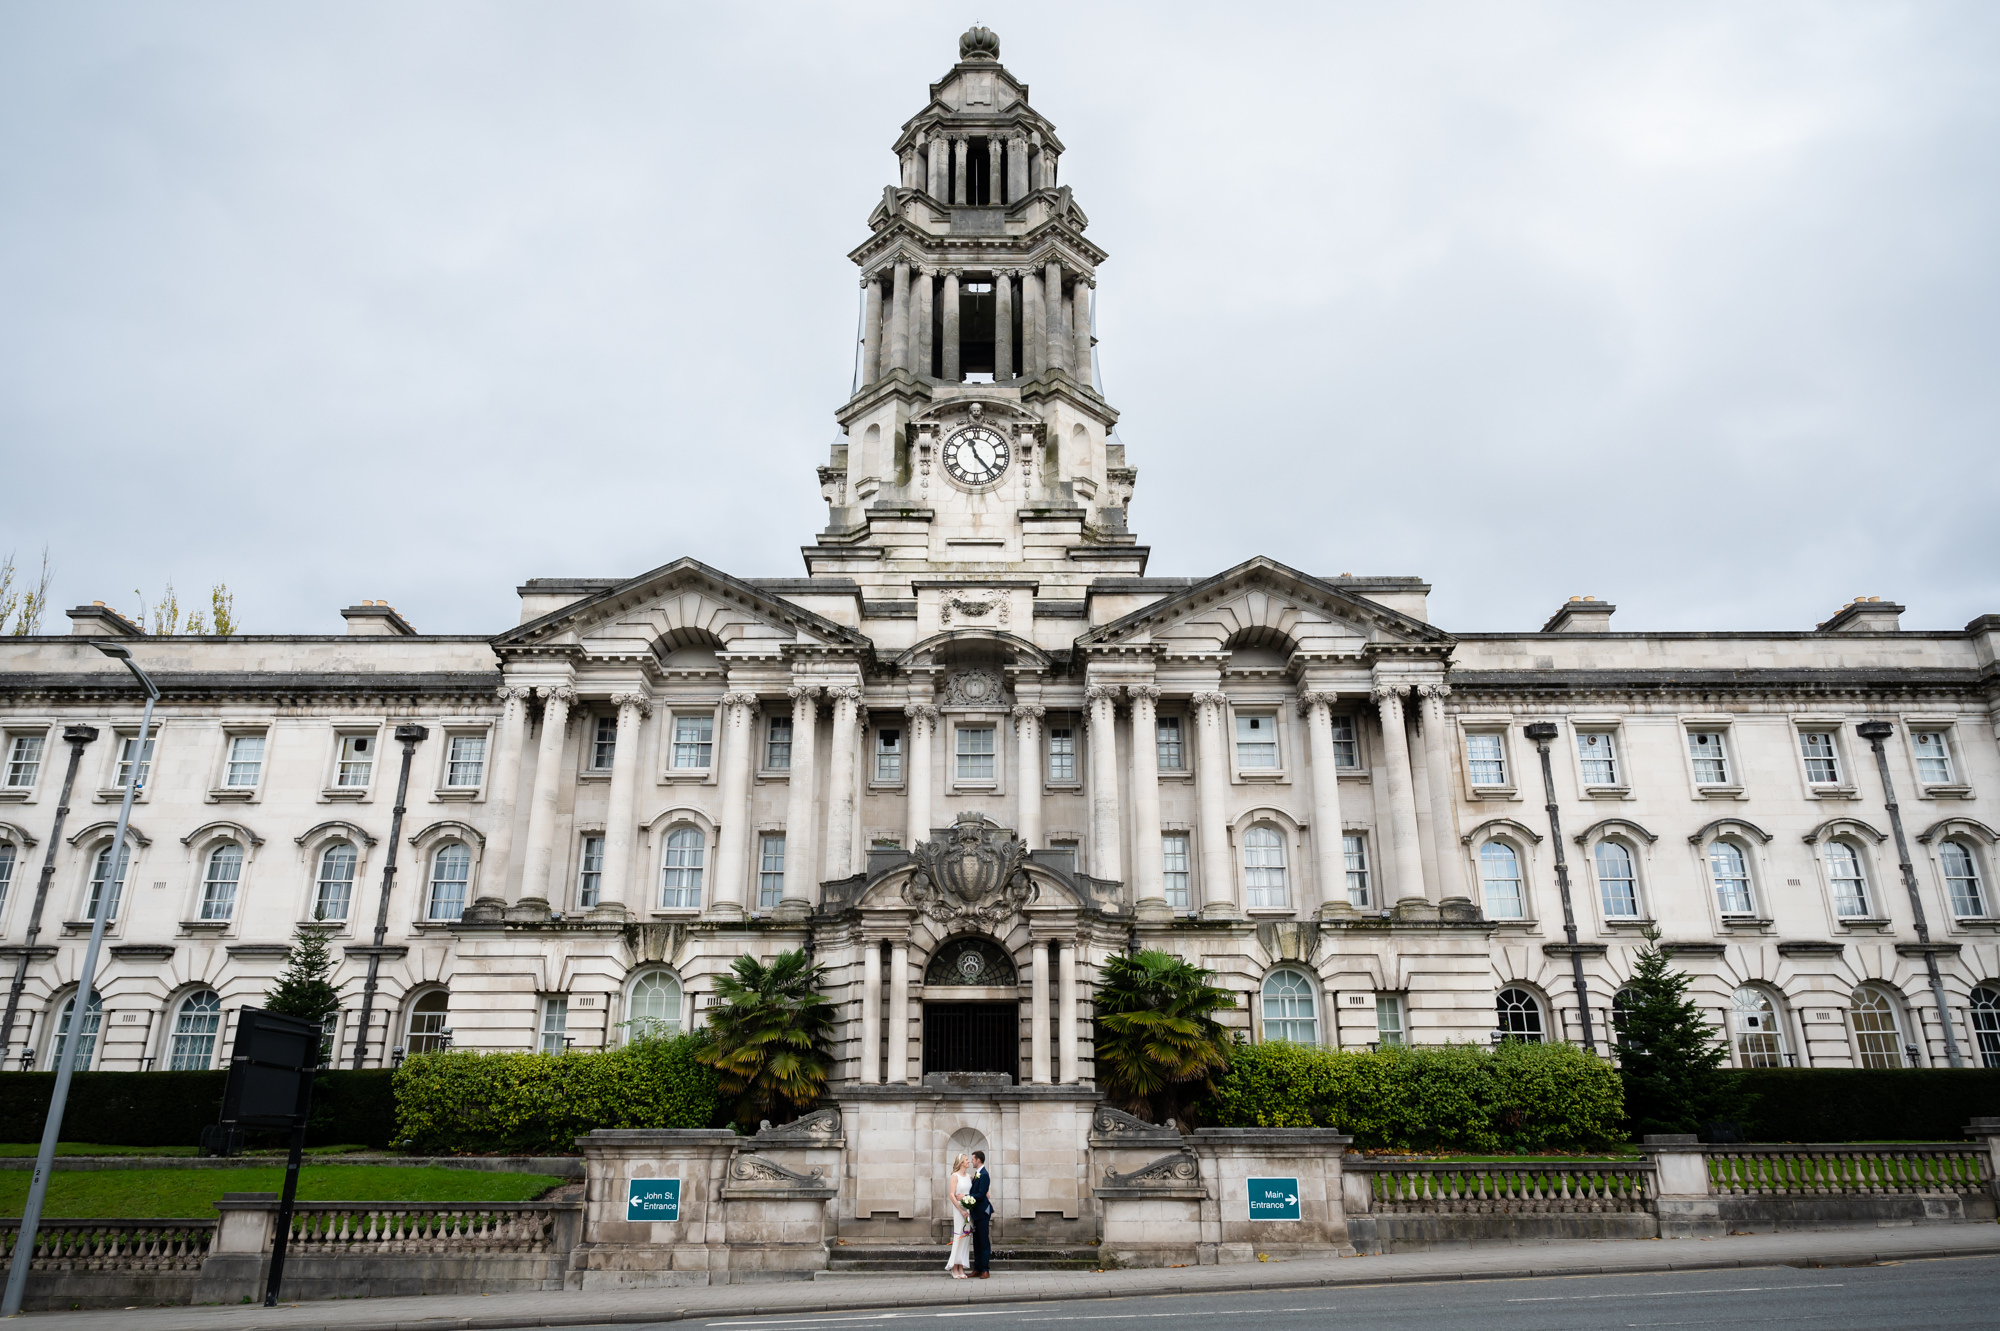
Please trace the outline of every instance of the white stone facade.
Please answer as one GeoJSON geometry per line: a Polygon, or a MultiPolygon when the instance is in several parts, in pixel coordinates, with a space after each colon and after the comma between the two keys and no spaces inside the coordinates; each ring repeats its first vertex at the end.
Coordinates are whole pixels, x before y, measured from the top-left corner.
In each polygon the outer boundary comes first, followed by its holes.
{"type": "MultiPolygon", "coordinates": [[[[1429,621],[1421,579],[1309,575],[1259,558],[1204,580],[1153,578],[1126,517],[1137,477],[1094,380],[1090,304],[1099,251],[1057,166],[1063,146],[1014,78],[975,41],[894,141],[898,169],[856,250],[864,315],[855,394],[836,413],[845,435],[817,477],[830,513],[797,578],[738,578],[683,558],[635,577],[527,582],[519,625],[482,638],[419,635],[386,605],[349,608],[347,637],[142,638],[110,610],[79,607],[73,636],[1,640],[0,967],[21,977],[6,1066],[49,1066],[57,1015],[74,995],[95,869],[108,842],[140,699],[128,675],[85,640],[122,635],[165,692],[105,965],[91,1067],[219,1066],[233,1013],[268,990],[296,924],[323,913],[343,960],[340,1061],[379,1066],[398,1048],[594,1048],[623,1039],[634,1021],[697,1022],[717,976],[737,955],[812,946],[840,1000],[840,1082],[911,1086],[930,1068],[999,1061],[1023,1083],[1092,1086],[1091,995],[1102,959],[1138,943],[1212,966],[1245,998],[1231,1019],[1251,1033],[1339,1045],[1583,1034],[1553,857],[1566,851],[1577,942],[1597,1040],[1647,928],[1671,941],[1739,1061],[1815,1066],[1950,1061],[1925,955],[1935,956],[1958,1057],[1999,1064],[2000,616],[1946,632],[1902,632],[1894,605],[1857,601],[1811,632],[1629,634],[1611,630],[1608,603],[1571,601],[1537,632],[1457,634],[1429,621]],[[957,836],[1010,860],[994,884],[921,873],[913,847],[949,852],[957,836]],[[1906,891],[1875,758],[1855,726],[1879,718],[1915,875],[1906,891]],[[1552,840],[1532,722],[1547,721],[1563,843],[1552,840]],[[390,831],[408,724],[418,724],[400,838],[390,831]],[[398,861],[380,949],[375,925],[390,851],[398,861]],[[71,751],[78,763],[70,815],[52,835],[71,751]],[[371,958],[380,983],[364,1030],[361,993],[371,958]]],[[[900,1099],[855,1114],[909,1114],[900,1099]]]]}

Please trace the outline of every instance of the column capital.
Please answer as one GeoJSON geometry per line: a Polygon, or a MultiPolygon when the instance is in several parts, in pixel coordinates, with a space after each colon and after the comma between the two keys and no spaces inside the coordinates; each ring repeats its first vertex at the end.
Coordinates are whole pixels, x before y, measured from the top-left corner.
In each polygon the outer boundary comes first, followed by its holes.
{"type": "Polygon", "coordinates": [[[1194,693],[1190,698],[1190,704],[1200,709],[1207,709],[1212,708],[1218,711],[1227,706],[1229,699],[1226,693],[1212,691],[1194,693]]]}
{"type": "Polygon", "coordinates": [[[1017,721],[1034,720],[1040,720],[1046,713],[1046,707],[1040,704],[1028,703],[1017,703],[1011,708],[1011,713],[1017,721]]]}
{"type": "Polygon", "coordinates": [[[722,694],[721,705],[726,709],[740,708],[745,709],[755,708],[759,701],[758,695],[752,692],[733,691],[722,694]]]}
{"type": "Polygon", "coordinates": [[[1301,715],[1309,715],[1315,707],[1324,707],[1329,709],[1338,704],[1339,695],[1331,691],[1307,691],[1300,694],[1298,704],[1298,710],[1301,715]]]}
{"type": "Polygon", "coordinates": [[[805,683],[789,685],[785,691],[789,697],[795,700],[816,700],[822,690],[818,684],[805,683]]]}
{"type": "Polygon", "coordinates": [[[642,718],[649,716],[652,711],[652,700],[646,695],[639,693],[617,693],[609,696],[612,704],[621,710],[629,706],[637,709],[642,718]]]}
{"type": "Polygon", "coordinates": [[[1440,699],[1450,696],[1452,690],[1450,685],[1441,681],[1424,683],[1417,688],[1423,698],[1432,699],[1440,699]]]}
{"type": "Polygon", "coordinates": [[[1371,687],[1370,695],[1378,706],[1392,699],[1399,702],[1409,685],[1397,683],[1378,682],[1371,687]]]}
{"type": "Polygon", "coordinates": [[[909,703],[903,709],[905,716],[913,722],[935,724],[940,719],[941,711],[936,705],[925,703],[909,703]]]}
{"type": "Polygon", "coordinates": [[[1122,686],[1110,684],[1089,684],[1085,690],[1085,696],[1090,702],[1105,701],[1115,703],[1120,697],[1123,691],[1122,686]]]}
{"type": "Polygon", "coordinates": [[[496,696],[504,703],[516,701],[525,701],[533,696],[534,690],[530,686],[502,684],[496,690],[496,696]]]}
{"type": "Polygon", "coordinates": [[[1127,686],[1128,695],[1135,704],[1141,701],[1156,703],[1162,695],[1160,688],[1154,685],[1145,684],[1127,686]]]}
{"type": "Polygon", "coordinates": [[[559,702],[566,706],[573,704],[576,698],[575,688],[569,685],[557,685],[553,686],[538,686],[535,691],[546,703],[559,702]]]}
{"type": "Polygon", "coordinates": [[[833,703],[848,701],[858,702],[862,695],[861,689],[852,685],[833,685],[827,687],[825,691],[827,699],[833,703]]]}

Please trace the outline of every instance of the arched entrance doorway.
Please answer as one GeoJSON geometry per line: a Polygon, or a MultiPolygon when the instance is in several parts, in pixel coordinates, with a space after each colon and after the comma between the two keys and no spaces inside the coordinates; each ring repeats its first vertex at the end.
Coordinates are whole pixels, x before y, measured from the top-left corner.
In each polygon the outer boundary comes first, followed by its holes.
{"type": "Polygon", "coordinates": [[[969,936],[947,941],[933,956],[925,971],[925,1001],[923,1005],[923,1072],[1003,1072],[1018,1083],[1020,1036],[1017,971],[1009,954],[990,938],[969,936]]]}

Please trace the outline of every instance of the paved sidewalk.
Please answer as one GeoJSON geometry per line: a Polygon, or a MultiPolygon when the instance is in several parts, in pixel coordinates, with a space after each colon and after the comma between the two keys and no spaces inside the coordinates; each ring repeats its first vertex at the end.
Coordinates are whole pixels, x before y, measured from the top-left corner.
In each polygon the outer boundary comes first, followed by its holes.
{"type": "Polygon", "coordinates": [[[558,1292],[487,1296],[409,1297],[288,1304],[272,1310],[245,1306],[32,1313],[27,1316],[50,1331],[483,1331],[487,1329],[628,1324],[760,1314],[941,1305],[1003,1303],[1409,1282],[1619,1273],[1779,1265],[1850,1265],[1876,1261],[2000,1254],[2000,1226],[1985,1224],[1733,1236],[1725,1239],[1583,1242],[1354,1258],[1319,1258],[1239,1265],[1100,1272],[996,1272],[989,1282],[953,1281],[947,1277],[859,1274],[805,1281],[597,1293],[558,1292]]]}

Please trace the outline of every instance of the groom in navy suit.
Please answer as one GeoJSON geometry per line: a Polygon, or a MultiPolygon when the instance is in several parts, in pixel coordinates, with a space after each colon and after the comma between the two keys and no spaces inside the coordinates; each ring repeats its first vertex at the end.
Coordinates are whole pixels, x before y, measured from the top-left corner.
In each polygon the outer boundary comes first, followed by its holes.
{"type": "Polygon", "coordinates": [[[993,1208],[989,1199],[990,1177],[986,1169],[984,1151],[974,1151],[971,1156],[976,1163],[969,1191],[973,1199],[970,1210],[973,1232],[971,1261],[973,1278],[990,1278],[991,1245],[990,1226],[993,1208]]]}

